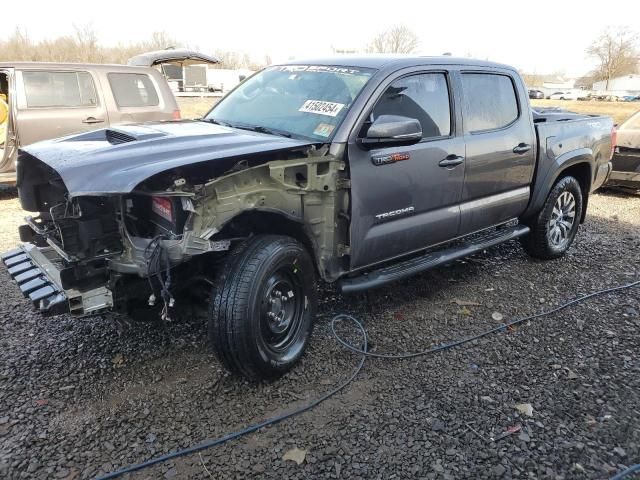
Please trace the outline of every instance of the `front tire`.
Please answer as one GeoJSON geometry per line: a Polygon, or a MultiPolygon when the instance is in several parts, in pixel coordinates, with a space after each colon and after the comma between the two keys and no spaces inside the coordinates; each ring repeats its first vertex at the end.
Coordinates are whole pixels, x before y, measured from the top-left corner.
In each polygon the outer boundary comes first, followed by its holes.
{"type": "Polygon", "coordinates": [[[251,239],[236,252],[231,254],[214,287],[209,310],[209,337],[217,356],[226,368],[232,372],[253,380],[278,377],[290,370],[301,358],[311,335],[316,307],[316,282],[314,265],[305,247],[291,237],[273,235],[257,235],[251,239]]]}
{"type": "Polygon", "coordinates": [[[579,183],[573,176],[566,176],[557,181],[551,190],[543,207],[538,214],[527,223],[531,230],[529,234],[522,238],[521,242],[524,248],[531,256],[542,259],[553,259],[562,256],[569,248],[573,242],[578,229],[583,209],[583,194],[579,183]]]}

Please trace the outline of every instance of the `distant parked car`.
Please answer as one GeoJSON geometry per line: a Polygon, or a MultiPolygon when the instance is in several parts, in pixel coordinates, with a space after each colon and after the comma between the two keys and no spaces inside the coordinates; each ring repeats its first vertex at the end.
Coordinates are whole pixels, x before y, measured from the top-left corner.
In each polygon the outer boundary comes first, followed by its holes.
{"type": "Polygon", "coordinates": [[[577,92],[568,91],[564,91],[566,92],[557,92],[551,95],[549,98],[553,100],[577,100],[581,97],[580,96],[577,92]]]}
{"type": "Polygon", "coordinates": [[[615,140],[615,149],[612,161],[613,168],[608,180],[607,185],[640,191],[640,111],[638,111],[623,123],[618,128],[615,140]]]}
{"type": "Polygon", "coordinates": [[[626,95],[624,96],[619,98],[619,101],[630,102],[635,101],[639,101],[640,99],[640,95],[626,95]]]}
{"type": "Polygon", "coordinates": [[[532,89],[531,88],[528,92],[530,100],[531,99],[544,99],[545,97],[544,92],[540,90],[532,89]]]}
{"type": "Polygon", "coordinates": [[[0,97],[7,106],[8,114],[0,117],[0,172],[4,173],[2,183],[15,182],[15,161],[18,149],[36,142],[107,127],[118,124],[180,119],[180,110],[164,76],[156,68],[135,66],[67,63],[23,62],[0,62],[0,97]]]}

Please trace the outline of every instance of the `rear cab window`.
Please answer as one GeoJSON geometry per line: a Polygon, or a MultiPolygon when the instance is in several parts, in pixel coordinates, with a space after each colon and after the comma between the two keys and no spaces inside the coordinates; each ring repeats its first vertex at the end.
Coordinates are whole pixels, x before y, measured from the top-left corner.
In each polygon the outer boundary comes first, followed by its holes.
{"type": "Polygon", "coordinates": [[[116,103],[120,107],[146,107],[159,105],[159,97],[154,84],[149,75],[140,73],[115,73],[113,72],[108,74],[109,81],[116,103]]]}
{"type": "Polygon", "coordinates": [[[463,72],[461,76],[464,96],[464,118],[465,132],[474,133],[495,130],[507,127],[518,119],[520,112],[514,84],[510,76],[502,74],[486,73],[471,73],[463,72]]]}
{"type": "Polygon", "coordinates": [[[28,108],[54,108],[93,107],[98,104],[94,81],[90,73],[84,72],[40,71],[24,71],[22,75],[27,105],[28,108]]]}
{"type": "Polygon", "coordinates": [[[381,115],[397,115],[419,120],[423,134],[423,140],[446,137],[451,135],[451,113],[449,87],[445,73],[437,73],[418,73],[397,79],[387,88],[373,109],[370,121],[365,126],[366,128],[381,115]]]}

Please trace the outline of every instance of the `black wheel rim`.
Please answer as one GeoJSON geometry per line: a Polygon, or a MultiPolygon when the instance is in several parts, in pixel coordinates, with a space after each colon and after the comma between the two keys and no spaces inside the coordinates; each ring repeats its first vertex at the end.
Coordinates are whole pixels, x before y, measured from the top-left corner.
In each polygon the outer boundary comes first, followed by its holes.
{"type": "Polygon", "coordinates": [[[263,289],[260,316],[261,332],[264,343],[271,351],[278,353],[284,352],[296,342],[303,321],[304,309],[304,292],[300,279],[287,268],[283,267],[273,273],[267,280],[263,289]]]}

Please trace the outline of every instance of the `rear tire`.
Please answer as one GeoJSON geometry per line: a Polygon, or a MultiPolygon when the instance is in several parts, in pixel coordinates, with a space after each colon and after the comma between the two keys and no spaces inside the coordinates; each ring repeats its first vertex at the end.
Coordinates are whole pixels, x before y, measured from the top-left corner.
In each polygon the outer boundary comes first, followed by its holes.
{"type": "Polygon", "coordinates": [[[569,248],[573,242],[578,229],[583,209],[583,194],[579,183],[573,176],[566,176],[557,181],[551,190],[543,207],[540,212],[527,222],[531,230],[529,234],[521,239],[522,246],[531,256],[542,259],[553,259],[562,256],[569,248]]]}
{"type": "Polygon", "coordinates": [[[316,308],[316,282],[314,265],[305,247],[291,237],[273,235],[257,235],[229,256],[226,263],[221,269],[212,294],[209,311],[209,338],[219,359],[229,371],[253,380],[278,377],[290,370],[302,357],[311,335],[316,308]]]}

